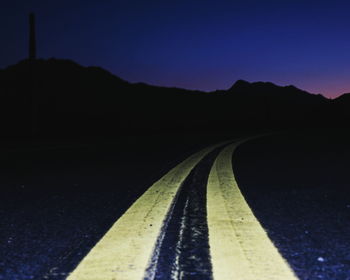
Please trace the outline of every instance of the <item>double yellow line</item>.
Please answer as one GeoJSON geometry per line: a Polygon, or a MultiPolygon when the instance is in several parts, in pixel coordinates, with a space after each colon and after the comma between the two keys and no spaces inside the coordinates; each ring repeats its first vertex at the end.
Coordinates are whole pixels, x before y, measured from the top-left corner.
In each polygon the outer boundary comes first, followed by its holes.
{"type": "MultiPolygon", "coordinates": [[[[280,255],[253,214],[239,190],[233,175],[231,162],[233,152],[238,143],[227,146],[218,156],[211,170],[208,181],[207,200],[207,206],[210,250],[213,269],[213,279],[218,280],[251,280],[284,280],[297,279],[287,264],[280,255]]],[[[222,144],[219,144],[196,153],[171,170],[162,178],[151,186],[116,222],[69,276],[67,280],[140,280],[145,278],[156,244],[167,215],[182,184],[193,168],[208,154],[222,144]]]]}

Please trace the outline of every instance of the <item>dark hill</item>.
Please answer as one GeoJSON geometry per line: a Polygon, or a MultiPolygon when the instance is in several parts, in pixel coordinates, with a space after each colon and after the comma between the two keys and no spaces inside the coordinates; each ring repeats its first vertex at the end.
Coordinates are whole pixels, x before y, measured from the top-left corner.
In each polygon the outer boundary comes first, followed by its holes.
{"type": "Polygon", "coordinates": [[[232,92],[236,94],[243,94],[246,96],[251,96],[264,95],[268,96],[272,98],[281,98],[292,100],[310,100],[310,102],[317,100],[321,102],[328,100],[323,96],[319,94],[315,95],[316,94],[311,94],[307,92],[297,88],[291,85],[287,86],[278,86],[270,82],[258,82],[250,83],[246,81],[242,80],[238,80],[227,92],[232,92]],[[280,93],[283,92],[283,94],[280,93]]]}
{"type": "Polygon", "coordinates": [[[84,67],[68,60],[48,59],[50,60],[26,60],[0,71],[1,128],[3,137],[26,137],[34,133],[40,136],[59,136],[66,137],[87,135],[91,136],[116,135],[124,131],[195,130],[240,129],[275,127],[285,128],[302,124],[315,124],[321,122],[330,101],[322,96],[308,93],[292,86],[282,87],[269,83],[250,83],[239,80],[228,91],[204,92],[152,86],[145,84],[131,84],[98,67],[84,67]]]}
{"type": "Polygon", "coordinates": [[[344,124],[348,125],[348,124],[350,120],[350,93],[346,93],[331,101],[331,113],[332,119],[333,119],[344,124]]]}
{"type": "Polygon", "coordinates": [[[250,83],[239,79],[228,91],[222,91],[226,96],[227,102],[231,108],[231,112],[237,112],[236,118],[240,118],[240,116],[245,115],[247,120],[250,119],[252,123],[263,122],[265,121],[267,125],[281,127],[298,126],[302,124],[315,125],[323,121],[323,112],[328,110],[329,100],[321,95],[310,94],[293,86],[278,86],[269,82],[260,82],[250,83]]]}

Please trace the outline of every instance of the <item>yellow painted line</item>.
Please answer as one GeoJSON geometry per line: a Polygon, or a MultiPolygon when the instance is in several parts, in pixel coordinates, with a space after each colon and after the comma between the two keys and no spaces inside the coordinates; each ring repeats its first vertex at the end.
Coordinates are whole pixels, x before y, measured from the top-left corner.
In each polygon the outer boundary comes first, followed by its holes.
{"type": "Polygon", "coordinates": [[[140,280],[144,278],[146,269],[150,263],[157,239],[160,234],[163,223],[175,197],[182,183],[199,161],[222,143],[218,145],[207,148],[193,155],[168,172],[165,176],[155,183],[128,209],[124,215],[119,218],[111,228],[82,261],[73,272],[69,275],[68,280],[140,280]]]}
{"type": "Polygon", "coordinates": [[[207,208],[209,235],[209,241],[214,280],[285,280],[298,279],[285,260],[281,256],[252,212],[239,189],[234,176],[232,166],[232,158],[233,152],[240,143],[235,143],[223,149],[214,163],[209,176],[207,190],[207,208]]]}

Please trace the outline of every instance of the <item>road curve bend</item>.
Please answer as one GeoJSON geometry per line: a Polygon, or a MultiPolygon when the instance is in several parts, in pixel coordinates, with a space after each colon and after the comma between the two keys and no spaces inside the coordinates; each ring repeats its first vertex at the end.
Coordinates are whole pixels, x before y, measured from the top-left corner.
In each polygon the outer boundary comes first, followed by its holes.
{"type": "MultiPolygon", "coordinates": [[[[206,193],[207,219],[209,247],[209,257],[212,268],[209,279],[220,280],[294,280],[298,279],[271,241],[248,205],[239,189],[234,176],[232,166],[232,157],[236,146],[252,138],[248,138],[226,146],[228,142],[209,147],[191,156],[170,171],[153,185],[121,216],[104,236],[91,250],[69,276],[67,280],[131,280],[154,279],[155,271],[150,271],[150,267],[157,267],[152,262],[160,247],[169,221],[182,186],[184,182],[194,168],[209,154],[220,147],[225,146],[219,154],[211,167],[207,183],[203,188],[207,188],[206,193]]],[[[182,279],[180,276],[173,279],[182,279]]]]}
{"type": "Polygon", "coordinates": [[[224,144],[219,144],[214,146],[207,148],[191,156],[171,170],[164,176],[150,187],[115,223],[104,236],[91,250],[72,273],[68,276],[67,280],[135,280],[143,279],[158,238],[162,231],[163,224],[171,207],[181,185],[191,171],[201,159],[216,148],[224,144]]]}

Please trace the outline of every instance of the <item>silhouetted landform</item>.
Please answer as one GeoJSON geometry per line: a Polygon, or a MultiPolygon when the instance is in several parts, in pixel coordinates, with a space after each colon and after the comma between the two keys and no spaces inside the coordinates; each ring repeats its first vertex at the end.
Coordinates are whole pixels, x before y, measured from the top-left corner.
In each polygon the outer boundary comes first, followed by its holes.
{"type": "Polygon", "coordinates": [[[332,112],[331,112],[334,117],[334,119],[338,120],[342,120],[346,121],[347,124],[349,124],[350,118],[350,93],[346,93],[331,101],[333,102],[332,103],[332,112]]]}
{"type": "Polygon", "coordinates": [[[257,129],[275,128],[282,129],[303,126],[321,126],[350,119],[350,114],[346,108],[350,108],[350,94],[331,100],[319,95],[314,95],[291,86],[281,87],[271,83],[238,81],[229,89],[212,92],[203,92],[153,86],[141,83],[131,84],[98,67],[83,67],[72,61],[66,60],[48,59],[50,60],[25,60],[0,71],[1,125],[1,137],[29,137],[34,134],[39,137],[116,136],[126,131],[133,133],[172,130],[202,130],[207,131],[225,129],[257,129]]]}

